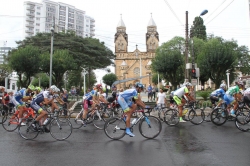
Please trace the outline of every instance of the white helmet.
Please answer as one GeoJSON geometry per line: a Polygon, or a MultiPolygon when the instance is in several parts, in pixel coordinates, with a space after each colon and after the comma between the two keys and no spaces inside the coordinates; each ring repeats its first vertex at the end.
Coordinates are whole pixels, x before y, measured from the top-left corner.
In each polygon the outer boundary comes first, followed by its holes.
{"type": "Polygon", "coordinates": [[[193,85],[189,82],[187,82],[183,84],[185,85],[183,86],[191,86],[193,85]]]}
{"type": "Polygon", "coordinates": [[[54,85],[53,84],[50,88],[51,91],[56,92],[57,92],[57,90],[58,88],[54,85]]]}
{"type": "Polygon", "coordinates": [[[220,86],[220,88],[225,89],[227,88],[226,84],[222,83],[220,86]]]}

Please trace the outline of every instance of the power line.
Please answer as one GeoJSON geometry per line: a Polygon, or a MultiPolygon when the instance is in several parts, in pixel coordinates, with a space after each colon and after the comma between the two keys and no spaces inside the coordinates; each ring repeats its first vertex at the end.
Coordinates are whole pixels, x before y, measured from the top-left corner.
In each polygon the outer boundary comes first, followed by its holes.
{"type": "Polygon", "coordinates": [[[180,23],[182,26],[183,24],[182,23],[175,13],[170,5],[167,0],[164,0],[167,5],[171,11],[180,23]]]}
{"type": "Polygon", "coordinates": [[[233,4],[231,3],[235,0],[232,0],[223,10],[219,13],[211,20],[207,23],[206,24],[206,25],[212,21],[214,19],[220,14],[231,4],[233,4]]]}
{"type": "Polygon", "coordinates": [[[211,17],[216,10],[217,12],[217,9],[227,0],[225,0],[212,12],[204,21],[210,17],[210,15],[211,17]]]}

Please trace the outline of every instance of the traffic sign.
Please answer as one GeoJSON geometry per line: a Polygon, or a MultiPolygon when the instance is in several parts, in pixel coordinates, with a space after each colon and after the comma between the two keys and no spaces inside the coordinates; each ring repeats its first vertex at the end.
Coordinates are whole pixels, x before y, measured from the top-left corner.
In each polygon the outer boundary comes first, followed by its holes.
{"type": "Polygon", "coordinates": [[[192,86],[197,85],[197,79],[191,79],[191,84],[194,85],[192,86]]]}

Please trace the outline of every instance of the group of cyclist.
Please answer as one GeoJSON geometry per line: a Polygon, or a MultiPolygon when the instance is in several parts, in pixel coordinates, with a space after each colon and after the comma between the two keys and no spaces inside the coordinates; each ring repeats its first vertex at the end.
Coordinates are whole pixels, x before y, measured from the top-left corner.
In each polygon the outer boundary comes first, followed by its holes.
{"type": "MultiPolygon", "coordinates": [[[[40,125],[45,125],[44,122],[46,119],[48,115],[47,111],[43,110],[41,106],[45,104],[46,105],[50,104],[51,105],[51,109],[52,113],[55,109],[58,109],[57,103],[56,105],[54,101],[55,97],[55,93],[57,93],[61,91],[54,85],[51,86],[48,90],[44,90],[44,91],[39,87],[34,87],[33,85],[29,85],[28,88],[23,88],[15,93],[11,92],[7,93],[2,99],[2,104],[9,110],[10,107],[15,107],[18,112],[19,120],[19,124],[22,125],[26,125],[26,124],[22,122],[24,112],[28,109],[26,109],[26,104],[24,103],[29,103],[31,108],[36,112],[38,116],[36,118],[32,123],[35,127],[35,129],[38,129],[36,124],[40,123],[40,125]]],[[[50,132],[48,131],[50,130],[45,127],[45,132],[50,132]]]]}
{"type": "Polygon", "coordinates": [[[211,102],[213,105],[213,107],[217,107],[221,105],[223,101],[226,103],[228,112],[229,112],[232,117],[236,117],[235,112],[237,110],[238,106],[238,102],[241,101],[247,103],[249,103],[250,102],[250,98],[249,94],[250,90],[249,88],[245,90],[243,81],[238,81],[235,86],[229,87],[227,90],[227,87],[225,83],[223,83],[221,84],[219,89],[217,89],[211,93],[210,98],[211,102]],[[231,105],[233,105],[233,109],[230,110],[231,105]],[[218,102],[217,106],[216,103],[216,102],[218,102]]]}

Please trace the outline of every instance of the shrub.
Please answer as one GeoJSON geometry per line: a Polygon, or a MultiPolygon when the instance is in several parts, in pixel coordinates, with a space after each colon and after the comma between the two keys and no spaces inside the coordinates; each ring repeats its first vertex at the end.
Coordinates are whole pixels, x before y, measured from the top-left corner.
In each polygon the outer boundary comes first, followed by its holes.
{"type": "Polygon", "coordinates": [[[196,95],[197,93],[197,97],[198,96],[202,97],[204,100],[207,100],[211,93],[211,91],[197,91],[196,95]]]}

